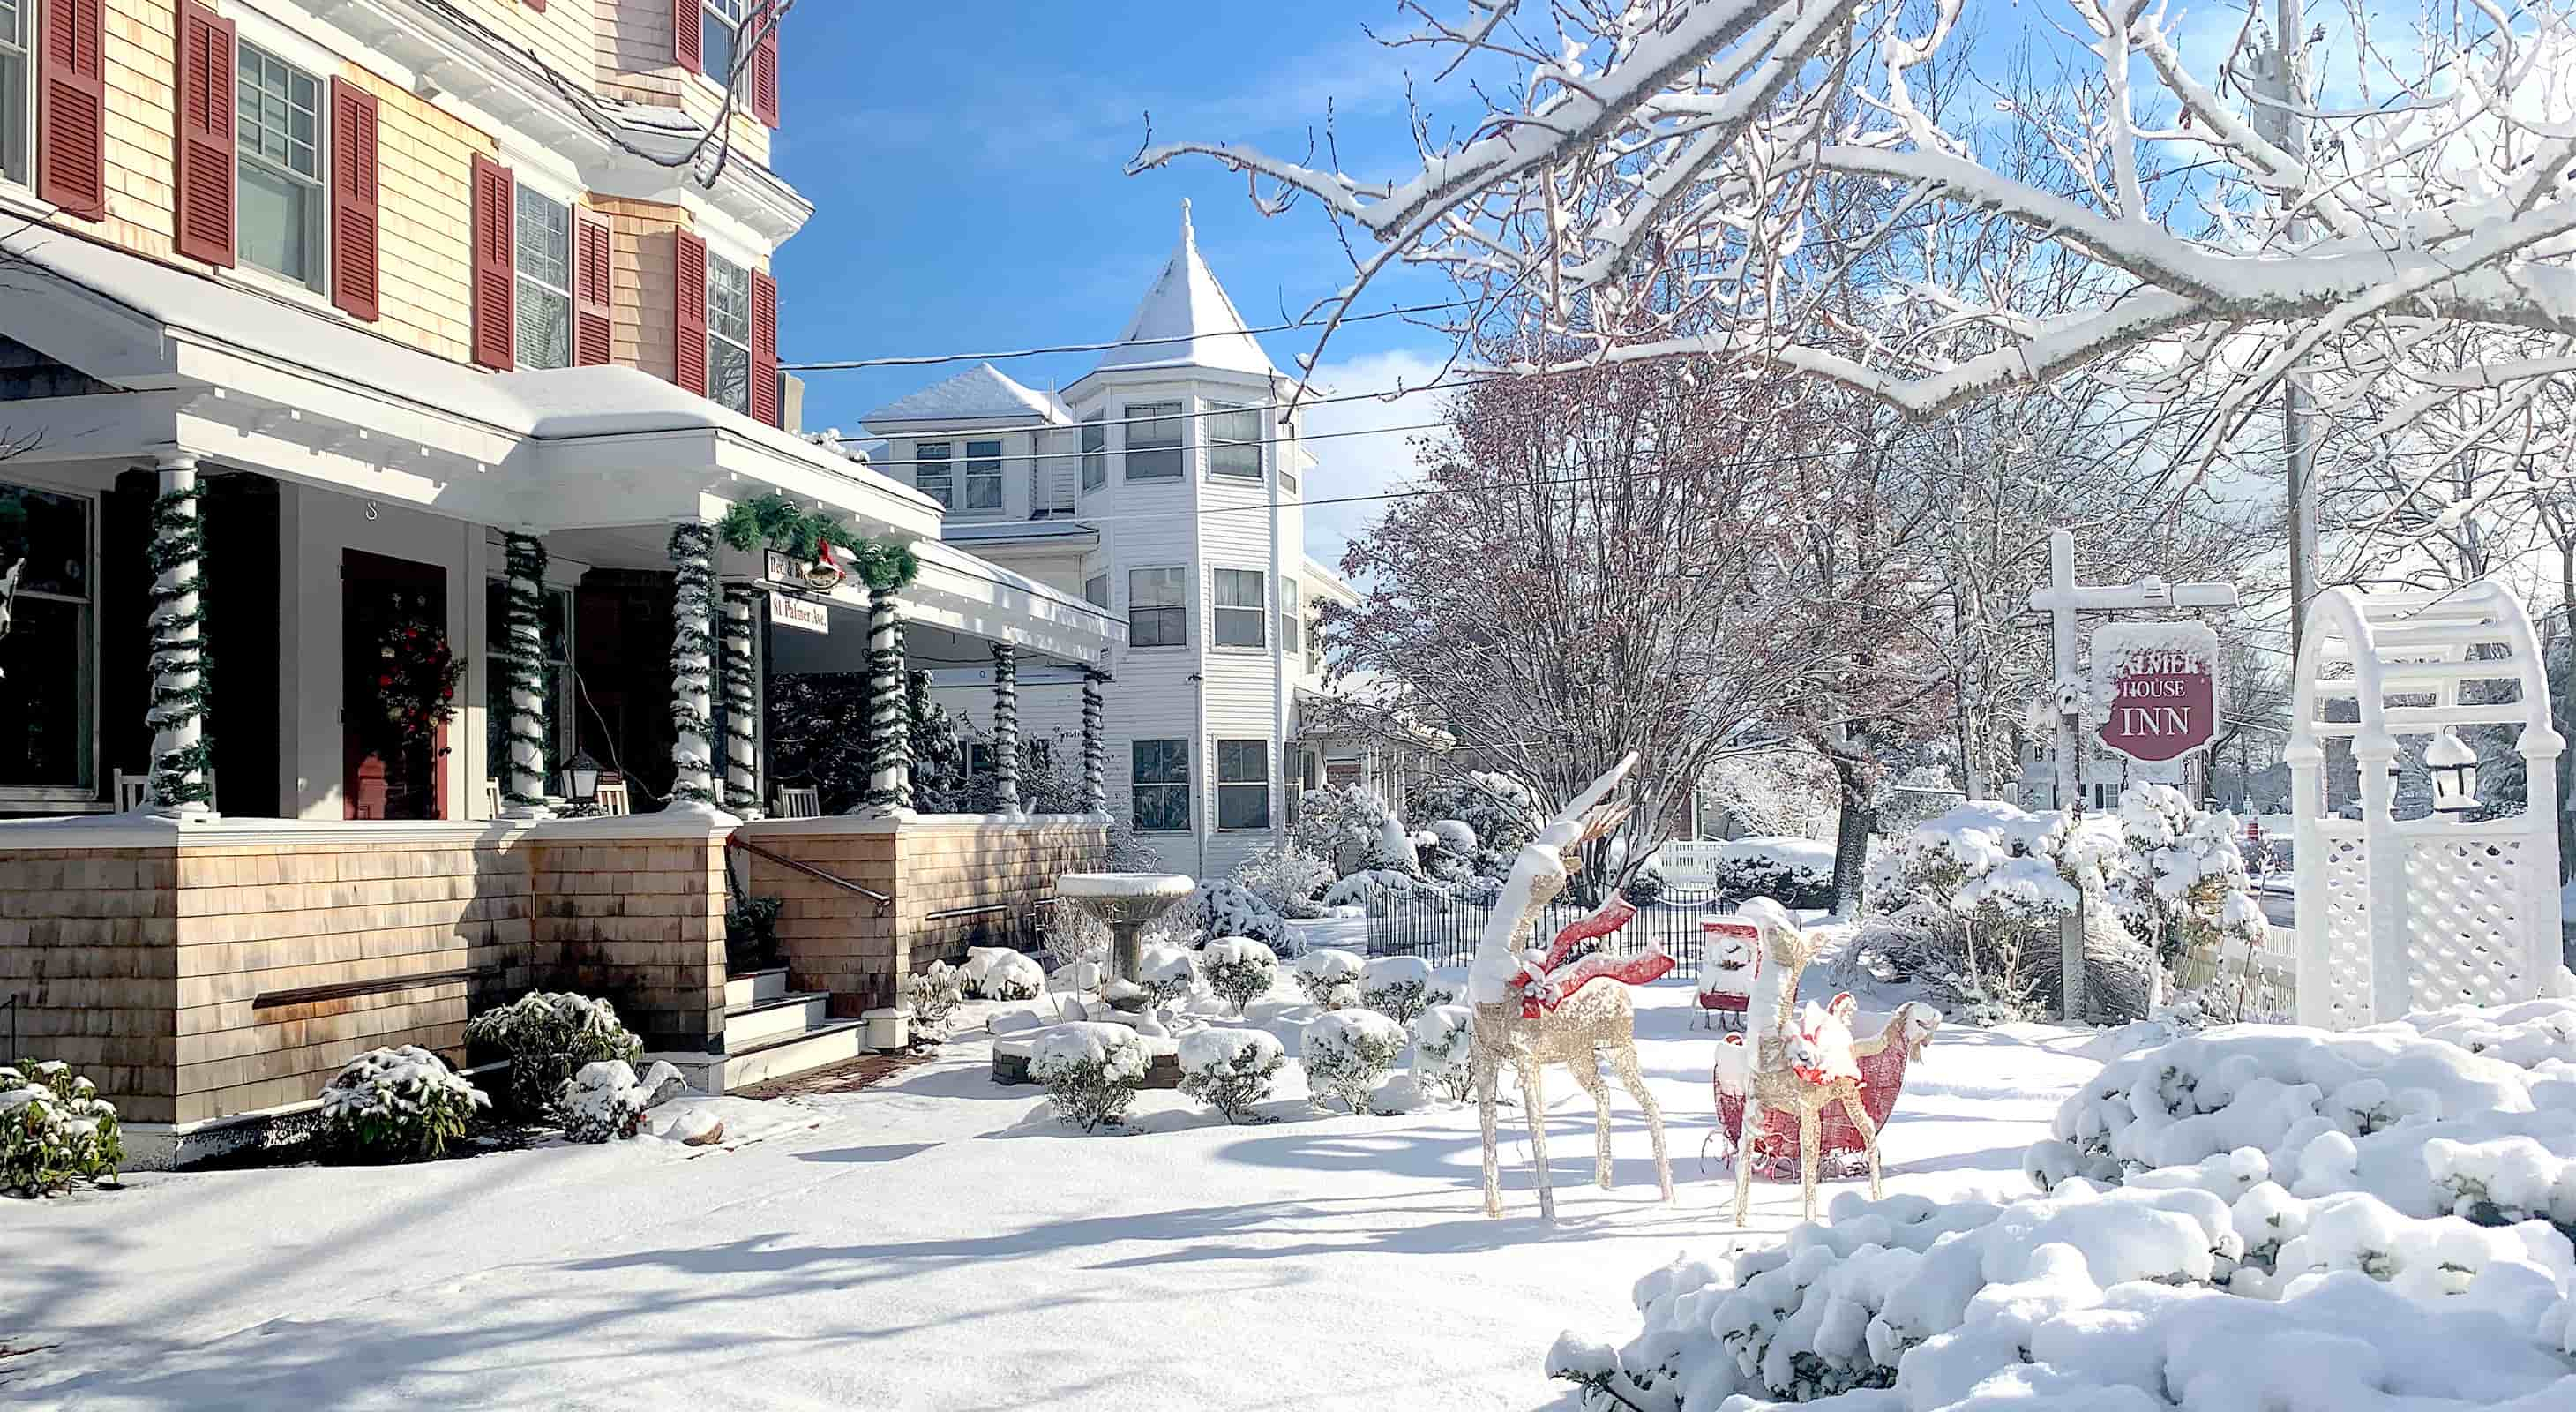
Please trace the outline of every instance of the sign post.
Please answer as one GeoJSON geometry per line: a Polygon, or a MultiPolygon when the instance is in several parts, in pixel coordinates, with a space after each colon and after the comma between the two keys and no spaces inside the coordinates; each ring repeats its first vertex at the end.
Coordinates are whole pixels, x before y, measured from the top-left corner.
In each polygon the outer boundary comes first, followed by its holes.
{"type": "MultiPolygon", "coordinates": [[[[2080,731],[2086,684],[2078,679],[2078,614],[2144,609],[2232,607],[2239,601],[2234,585],[2226,583],[2167,584],[2153,576],[2120,586],[2082,586],[2076,582],[2074,535],[2061,528],[2050,535],[2051,581],[2030,594],[2031,608],[2051,613],[2058,715],[2055,768],[2058,806],[2073,818],[2081,816],[2080,731]]],[[[2082,1013],[2084,997],[2083,968],[2084,909],[2080,893],[2077,907],[2061,923],[2061,989],[2064,1018],[2074,1022],[2082,1013]]],[[[2201,718],[2203,725],[2215,725],[2214,639],[2212,634],[2208,659],[2211,663],[2209,704],[2201,718]]],[[[2162,639],[2174,637],[2185,625],[2139,624],[2162,639]]],[[[2141,756],[2122,750],[2132,758],[2174,758],[2185,750],[2160,757],[2141,756]]],[[[2160,716],[2131,724],[2158,724],[2170,719],[2160,716]]],[[[2138,673],[2141,685],[2156,674],[2138,673]]]]}

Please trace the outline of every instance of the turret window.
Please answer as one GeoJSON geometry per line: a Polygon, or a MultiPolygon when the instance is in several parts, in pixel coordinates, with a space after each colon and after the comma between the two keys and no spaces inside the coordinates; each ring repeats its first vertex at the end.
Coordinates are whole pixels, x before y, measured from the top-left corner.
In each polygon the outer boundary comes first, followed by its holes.
{"type": "Polygon", "coordinates": [[[1125,440],[1125,477],[1130,480],[1179,478],[1183,473],[1184,404],[1174,401],[1125,405],[1123,411],[1127,422],[1125,440]]]}
{"type": "Polygon", "coordinates": [[[1234,404],[1217,403],[1209,418],[1209,465],[1211,474],[1256,479],[1261,477],[1261,418],[1259,412],[1234,404]]]}

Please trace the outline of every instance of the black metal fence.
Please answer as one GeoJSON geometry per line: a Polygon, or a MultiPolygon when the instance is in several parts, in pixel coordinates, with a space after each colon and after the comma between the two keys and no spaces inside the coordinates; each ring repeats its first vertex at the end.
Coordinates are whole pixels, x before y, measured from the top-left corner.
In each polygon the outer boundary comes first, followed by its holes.
{"type": "MultiPolygon", "coordinates": [[[[1463,902],[1391,899],[1367,918],[1371,955],[1416,955],[1435,967],[1463,967],[1470,963],[1494,908],[1463,902]]],[[[1696,982],[1701,962],[1701,918],[1727,909],[1715,895],[1669,893],[1640,909],[1638,915],[1610,939],[1608,949],[1620,954],[1642,954],[1651,939],[1676,960],[1675,975],[1696,982]]],[[[1554,903],[1533,921],[1530,944],[1545,948],[1562,928],[1587,916],[1591,908],[1554,903]]]]}

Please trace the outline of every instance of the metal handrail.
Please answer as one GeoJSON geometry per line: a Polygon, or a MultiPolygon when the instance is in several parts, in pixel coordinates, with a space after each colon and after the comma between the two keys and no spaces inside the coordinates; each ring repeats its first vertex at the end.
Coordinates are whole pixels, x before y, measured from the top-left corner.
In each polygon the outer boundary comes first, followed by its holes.
{"type": "Polygon", "coordinates": [[[727,848],[737,848],[798,873],[823,881],[873,900],[882,909],[890,907],[893,901],[892,897],[861,885],[804,862],[768,849],[734,835],[728,835],[727,848]]]}

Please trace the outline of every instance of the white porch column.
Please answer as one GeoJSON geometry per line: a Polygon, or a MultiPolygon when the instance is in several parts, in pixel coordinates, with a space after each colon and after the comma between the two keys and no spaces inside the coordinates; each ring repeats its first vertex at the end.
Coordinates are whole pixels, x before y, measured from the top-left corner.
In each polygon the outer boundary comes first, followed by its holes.
{"type": "Polygon", "coordinates": [[[201,533],[196,456],[177,452],[157,459],[159,493],[151,513],[154,535],[147,561],[154,573],[150,619],[153,697],[147,720],[153,731],[151,780],[146,810],[167,817],[211,817],[210,754],[205,731],[206,693],[202,676],[201,533]]]}
{"type": "Polygon", "coordinates": [[[502,777],[503,817],[532,819],[550,817],[544,798],[547,775],[546,667],[543,639],[544,582],[549,557],[541,539],[530,533],[504,532],[506,619],[500,626],[503,646],[499,654],[505,675],[508,709],[502,777]]]}
{"type": "Polygon", "coordinates": [[[870,655],[868,743],[871,774],[866,803],[883,811],[908,811],[912,808],[909,682],[895,589],[871,587],[869,591],[869,629],[870,655]]]}
{"type": "Polygon", "coordinates": [[[753,589],[743,584],[725,587],[722,633],[721,679],[726,709],[724,802],[726,810],[750,821],[764,816],[755,742],[755,718],[760,706],[754,687],[754,637],[753,589]]]}
{"type": "Polygon", "coordinates": [[[717,807],[712,770],[713,591],[713,527],[693,523],[674,526],[668,544],[675,572],[671,712],[676,732],[672,752],[675,776],[671,794],[671,806],[717,807]]]}
{"type": "Polygon", "coordinates": [[[1103,694],[1099,685],[1106,677],[1098,669],[1086,666],[1083,670],[1081,717],[1081,740],[1085,805],[1087,812],[1106,813],[1105,772],[1105,743],[1103,725],[1103,694]]]}
{"type": "Polygon", "coordinates": [[[1020,751],[1016,649],[1014,644],[996,642],[990,646],[994,665],[994,708],[993,715],[997,808],[998,812],[1017,813],[1022,807],[1019,791],[1020,751]]]}

